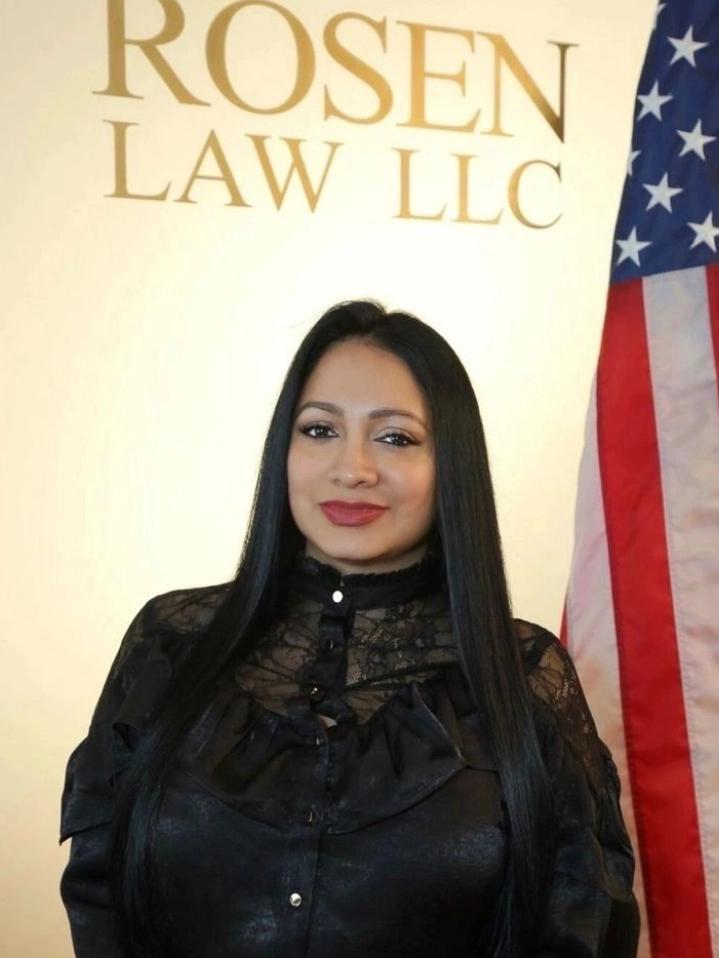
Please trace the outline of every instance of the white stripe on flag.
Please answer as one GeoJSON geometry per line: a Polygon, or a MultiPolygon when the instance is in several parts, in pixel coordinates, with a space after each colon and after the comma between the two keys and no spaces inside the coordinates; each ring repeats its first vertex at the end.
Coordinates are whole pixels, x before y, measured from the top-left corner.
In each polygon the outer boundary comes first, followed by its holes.
{"type": "Polygon", "coordinates": [[[706,889],[714,954],[719,956],[719,699],[716,694],[719,674],[719,556],[716,549],[719,508],[719,404],[705,270],[700,268],[652,276],[644,281],[644,301],[660,459],[667,542],[679,654],[706,882],[706,889]]]}
{"type": "Polygon", "coordinates": [[[641,932],[638,958],[649,958],[650,952],[639,851],[629,780],[621,698],[618,657],[598,449],[595,376],[586,420],[584,448],[580,465],[575,520],[576,535],[566,603],[566,627],[568,648],[574,660],[601,738],[611,751],[622,782],[622,809],[635,851],[636,862],[635,892],[641,911],[641,932]]]}

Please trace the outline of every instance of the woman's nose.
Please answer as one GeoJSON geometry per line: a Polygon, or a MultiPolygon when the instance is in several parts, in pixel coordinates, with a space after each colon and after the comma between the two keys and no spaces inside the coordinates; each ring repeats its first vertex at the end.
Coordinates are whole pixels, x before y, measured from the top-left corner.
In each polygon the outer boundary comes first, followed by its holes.
{"type": "Polygon", "coordinates": [[[378,480],[378,469],[367,443],[361,440],[351,440],[347,439],[337,444],[337,454],[331,466],[331,478],[336,484],[351,487],[362,485],[373,486],[378,480]]]}

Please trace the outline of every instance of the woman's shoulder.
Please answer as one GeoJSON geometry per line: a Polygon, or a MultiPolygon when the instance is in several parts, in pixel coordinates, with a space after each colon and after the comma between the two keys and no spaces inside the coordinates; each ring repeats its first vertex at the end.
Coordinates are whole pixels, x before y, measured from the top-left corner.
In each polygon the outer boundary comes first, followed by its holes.
{"type": "Polygon", "coordinates": [[[155,596],[148,601],[138,613],[139,623],[144,629],[170,631],[183,634],[201,631],[209,624],[228,593],[230,582],[220,584],[172,590],[155,596]]]}
{"type": "Polygon", "coordinates": [[[580,759],[593,782],[597,783],[602,778],[608,752],[600,739],[575,666],[570,653],[553,633],[539,625],[515,618],[516,634],[519,642],[526,680],[532,697],[536,726],[544,751],[553,753],[557,761],[557,751],[567,747],[580,759]]]}
{"type": "Polygon", "coordinates": [[[131,675],[148,657],[161,652],[172,659],[186,651],[188,641],[205,630],[212,620],[227,594],[232,583],[171,590],[152,597],[142,606],[131,621],[125,633],[113,665],[112,672],[117,673],[121,670],[131,675]]]}
{"type": "Polygon", "coordinates": [[[515,631],[519,643],[522,662],[526,678],[533,693],[551,705],[551,701],[566,694],[571,686],[580,688],[579,681],[573,661],[568,651],[553,633],[540,625],[521,619],[514,619],[515,631]]]}
{"type": "Polygon", "coordinates": [[[168,678],[182,661],[194,642],[210,623],[228,592],[231,583],[174,590],[157,595],[148,600],[135,615],[125,633],[112,663],[98,703],[93,714],[93,725],[103,719],[114,720],[131,692],[146,705],[156,699],[166,684],[168,678]]]}

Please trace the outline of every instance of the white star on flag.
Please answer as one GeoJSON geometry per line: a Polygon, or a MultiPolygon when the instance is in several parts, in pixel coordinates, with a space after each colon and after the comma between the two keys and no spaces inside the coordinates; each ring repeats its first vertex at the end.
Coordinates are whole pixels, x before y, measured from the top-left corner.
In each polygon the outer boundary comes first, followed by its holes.
{"type": "Polygon", "coordinates": [[[634,150],[630,152],[627,163],[627,175],[632,177],[633,173],[633,163],[636,158],[641,154],[641,150],[634,150]]]}
{"type": "Polygon", "coordinates": [[[696,67],[695,56],[695,52],[708,45],[707,43],[697,42],[693,40],[693,29],[691,25],[683,38],[667,38],[670,43],[675,47],[675,53],[671,61],[671,65],[681,59],[687,60],[692,66],[696,67]]]}
{"type": "Polygon", "coordinates": [[[620,246],[621,254],[617,262],[617,266],[626,259],[630,259],[638,265],[640,265],[639,253],[646,247],[652,244],[650,241],[639,241],[637,238],[636,227],[634,227],[626,240],[616,240],[617,245],[620,246]]]}
{"type": "Polygon", "coordinates": [[[715,227],[713,223],[713,214],[710,212],[703,223],[699,224],[690,222],[687,224],[696,234],[691,246],[692,249],[701,243],[705,243],[715,252],[717,253],[716,238],[719,234],[719,227],[715,227]]]}
{"type": "Polygon", "coordinates": [[[660,94],[658,88],[658,81],[655,82],[649,94],[642,95],[638,95],[637,99],[642,105],[642,109],[638,117],[638,121],[650,114],[661,120],[661,106],[674,98],[671,94],[665,96],[660,94]]]}
{"type": "Polygon", "coordinates": [[[671,213],[672,209],[671,201],[673,196],[683,192],[683,188],[677,187],[673,188],[668,185],[668,175],[666,172],[657,185],[642,184],[643,188],[649,192],[651,197],[646,208],[648,210],[652,209],[655,205],[660,205],[671,213]]]}
{"type": "Polygon", "coordinates": [[[716,137],[702,135],[701,124],[701,120],[698,120],[692,131],[685,131],[677,130],[678,135],[686,142],[679,155],[682,156],[690,151],[696,153],[702,160],[706,159],[704,152],[704,148],[707,143],[714,141],[716,137]]]}

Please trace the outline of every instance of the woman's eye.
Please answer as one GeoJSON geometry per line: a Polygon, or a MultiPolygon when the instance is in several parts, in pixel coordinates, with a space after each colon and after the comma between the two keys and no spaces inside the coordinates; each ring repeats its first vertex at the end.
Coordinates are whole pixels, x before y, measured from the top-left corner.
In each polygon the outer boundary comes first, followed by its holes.
{"type": "Polygon", "coordinates": [[[378,441],[384,442],[388,444],[402,447],[417,444],[415,440],[407,434],[400,432],[390,432],[378,437],[378,441]]]}
{"type": "Polygon", "coordinates": [[[330,426],[326,424],[316,424],[308,424],[300,427],[299,430],[302,434],[314,439],[321,439],[330,438],[335,435],[334,429],[330,426]]]}

